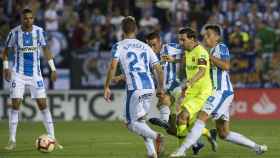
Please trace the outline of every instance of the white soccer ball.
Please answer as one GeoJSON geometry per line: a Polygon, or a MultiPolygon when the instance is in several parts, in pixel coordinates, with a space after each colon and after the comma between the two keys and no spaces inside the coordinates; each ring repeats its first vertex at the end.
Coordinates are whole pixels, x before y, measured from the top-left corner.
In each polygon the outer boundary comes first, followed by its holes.
{"type": "Polygon", "coordinates": [[[45,134],[40,136],[36,139],[36,141],[35,146],[37,150],[42,151],[40,152],[48,153],[52,152],[55,148],[55,140],[49,137],[49,136],[45,134]]]}

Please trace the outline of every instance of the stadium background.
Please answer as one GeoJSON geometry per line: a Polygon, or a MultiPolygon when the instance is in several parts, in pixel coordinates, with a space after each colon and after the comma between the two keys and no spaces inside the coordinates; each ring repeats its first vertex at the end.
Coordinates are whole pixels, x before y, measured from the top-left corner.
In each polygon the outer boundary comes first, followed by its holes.
{"type": "MultiPolygon", "coordinates": [[[[280,101],[278,97],[280,93],[280,47],[280,2],[276,0],[0,0],[0,51],[4,46],[6,37],[10,29],[19,24],[20,14],[21,9],[27,7],[32,9],[36,17],[35,24],[42,27],[47,31],[50,48],[54,55],[58,74],[58,81],[54,83],[49,82],[49,69],[46,61],[42,60],[41,68],[45,77],[45,82],[49,90],[48,97],[49,105],[57,124],[57,134],[66,146],[74,142],[83,146],[82,140],[89,142],[87,138],[91,136],[89,129],[98,137],[104,137],[99,129],[116,130],[116,134],[126,136],[127,131],[119,127],[120,122],[102,122],[102,120],[119,120],[122,112],[122,99],[124,94],[123,85],[115,85],[113,101],[110,105],[104,101],[102,89],[108,63],[111,57],[110,50],[113,44],[121,39],[120,23],[123,17],[127,15],[135,16],[139,27],[137,38],[143,41],[145,34],[154,30],[159,31],[164,42],[176,42],[176,33],[180,27],[189,26],[199,32],[205,23],[219,23],[223,28],[224,42],[229,46],[231,54],[231,77],[236,93],[231,112],[234,118],[234,127],[254,136],[274,147],[275,151],[279,143],[274,137],[279,138],[279,126],[275,120],[280,119],[280,101]],[[76,132],[88,132],[80,139],[73,139],[76,132]],[[94,123],[80,121],[99,120],[94,123]],[[268,143],[264,136],[270,136],[268,143]],[[71,129],[72,125],[78,129],[71,129]],[[68,138],[63,137],[64,133],[68,138]],[[260,128],[264,129],[258,132],[260,128]]],[[[30,97],[26,97],[21,110],[21,121],[26,122],[22,124],[23,131],[18,132],[20,139],[30,143],[29,139],[34,138],[43,130],[39,123],[29,123],[29,120],[38,121],[41,116],[30,97]],[[34,128],[34,131],[27,134],[28,128],[34,128]]],[[[1,74],[0,81],[0,120],[0,143],[2,147],[8,138],[7,121],[8,84],[4,81],[1,74]]],[[[37,157],[38,155],[25,146],[18,144],[26,149],[13,155],[0,150],[0,155],[8,157],[30,155],[27,157],[37,157]]],[[[106,154],[97,152],[98,157],[109,157],[109,153],[116,157],[128,157],[114,144],[119,154],[115,155],[111,152],[106,154]]],[[[246,157],[254,156],[238,148],[234,148],[237,153],[246,157]]],[[[74,157],[82,153],[76,153],[72,144],[67,152],[74,157]]],[[[266,158],[279,157],[279,153],[273,152],[266,158]]],[[[86,151],[82,157],[92,157],[91,151],[86,151]]],[[[231,151],[223,150],[229,158],[237,158],[229,154],[231,151]]],[[[132,148],[136,155],[144,155],[137,149],[132,148]]],[[[154,105],[151,113],[157,116],[157,111],[154,105]]],[[[59,153],[53,157],[63,157],[66,153],[59,153]]],[[[100,146],[108,150],[105,143],[100,146]]],[[[129,139],[137,139],[129,134],[129,139]]],[[[91,150],[92,145],[85,148],[91,150]]],[[[144,148],[139,142],[140,149],[144,148]]],[[[2,63],[0,63],[1,71],[2,75],[2,63]]],[[[79,148],[82,152],[86,149],[79,148]]],[[[116,140],[122,140],[121,136],[116,140]]],[[[209,155],[207,151],[204,156],[209,155]]],[[[11,54],[10,59],[14,59],[11,54]]]]}

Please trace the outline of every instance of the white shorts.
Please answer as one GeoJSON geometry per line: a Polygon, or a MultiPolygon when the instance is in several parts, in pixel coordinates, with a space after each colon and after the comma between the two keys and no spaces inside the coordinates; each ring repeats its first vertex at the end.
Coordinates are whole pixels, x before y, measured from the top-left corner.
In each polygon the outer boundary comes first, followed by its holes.
{"type": "Polygon", "coordinates": [[[46,93],[43,79],[41,75],[36,75],[32,77],[23,75],[18,73],[12,72],[11,80],[10,85],[10,98],[23,98],[25,90],[25,88],[29,88],[31,95],[32,98],[46,98],[46,93]]]}
{"type": "Polygon", "coordinates": [[[227,121],[229,121],[230,116],[229,115],[230,111],[229,111],[231,103],[234,97],[234,96],[233,92],[229,91],[214,91],[212,96],[209,96],[204,107],[203,107],[202,111],[206,112],[209,116],[210,114],[214,120],[221,119],[227,121]]]}
{"type": "Polygon", "coordinates": [[[139,89],[134,91],[127,91],[127,93],[125,97],[124,109],[124,113],[123,113],[126,123],[128,123],[128,124],[134,121],[136,121],[142,117],[143,117],[148,114],[149,111],[152,98],[152,93],[144,94],[140,93],[139,89]]]}

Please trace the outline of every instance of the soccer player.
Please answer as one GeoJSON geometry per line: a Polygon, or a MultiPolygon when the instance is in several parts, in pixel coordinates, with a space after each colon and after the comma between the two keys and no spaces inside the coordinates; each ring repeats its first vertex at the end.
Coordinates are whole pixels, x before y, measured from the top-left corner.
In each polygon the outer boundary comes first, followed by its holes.
{"type": "MultiPolygon", "coordinates": [[[[56,70],[53,59],[52,55],[47,47],[47,40],[45,37],[45,33],[43,29],[33,24],[34,19],[32,11],[29,9],[23,9],[21,17],[21,24],[10,31],[7,38],[6,45],[4,49],[2,54],[4,73],[4,78],[10,82],[10,96],[12,99],[12,109],[9,115],[9,142],[5,149],[12,150],[16,148],[16,135],[19,113],[19,108],[23,98],[25,87],[26,86],[30,87],[31,97],[36,99],[37,104],[42,114],[43,118],[43,122],[48,134],[51,138],[55,139],[54,128],[53,122],[50,111],[47,107],[46,94],[43,79],[41,74],[39,57],[42,50],[48,61],[49,65],[51,69],[51,78],[54,82],[56,79],[56,70]],[[10,47],[15,53],[15,57],[13,67],[10,73],[8,59],[8,54],[10,47]]],[[[63,147],[57,143],[57,147],[61,149],[63,147]]]]}
{"type": "MultiPolygon", "coordinates": [[[[186,69],[185,67],[186,73],[186,81],[182,83],[182,89],[184,90],[183,94],[184,98],[182,101],[180,108],[181,108],[177,117],[177,136],[185,136],[189,129],[193,124],[197,116],[197,114],[201,109],[207,99],[210,95],[212,91],[212,87],[210,75],[210,69],[209,56],[207,51],[199,43],[196,36],[196,32],[191,29],[187,27],[180,30],[178,37],[180,45],[182,46],[185,52],[185,61],[186,69]]],[[[215,151],[217,146],[214,143],[211,148],[215,151]]]]}
{"type": "Polygon", "coordinates": [[[149,110],[152,95],[155,89],[154,84],[151,73],[150,67],[152,67],[156,73],[158,86],[157,89],[157,94],[159,98],[164,94],[163,87],[163,73],[161,67],[157,58],[155,54],[150,47],[146,44],[140,41],[135,38],[136,29],[136,20],[132,17],[128,16],[122,20],[122,24],[121,24],[125,39],[115,44],[112,49],[112,56],[113,58],[109,66],[106,80],[104,88],[104,96],[105,100],[110,101],[111,93],[109,86],[112,78],[115,74],[118,62],[120,62],[124,75],[125,75],[127,92],[125,105],[124,106],[124,111],[125,121],[129,130],[138,135],[144,138],[144,141],[147,149],[148,157],[153,158],[157,158],[160,154],[163,149],[163,137],[161,134],[154,131],[145,123],[145,118],[149,110]],[[156,143],[156,148],[154,145],[154,140],[156,143]]]}
{"type": "Polygon", "coordinates": [[[153,33],[149,33],[146,37],[146,40],[148,44],[153,50],[157,55],[159,60],[160,60],[164,71],[164,90],[166,91],[166,95],[164,95],[162,99],[158,102],[157,106],[159,110],[160,114],[160,119],[165,122],[169,122],[169,116],[172,110],[174,114],[175,109],[170,109],[172,104],[174,104],[175,100],[179,97],[181,93],[180,82],[177,76],[178,76],[177,73],[179,69],[179,65],[181,61],[182,51],[182,50],[178,44],[174,43],[162,44],[160,37],[160,35],[156,32],[151,32],[153,33]]]}
{"type": "Polygon", "coordinates": [[[209,25],[205,27],[206,31],[204,35],[204,39],[207,46],[211,48],[210,54],[211,66],[211,77],[213,82],[214,88],[212,95],[207,100],[207,101],[199,115],[199,117],[182,145],[175,152],[170,155],[172,157],[180,157],[185,156],[185,151],[190,148],[192,144],[196,142],[202,133],[204,127],[210,115],[216,122],[216,127],[220,138],[229,142],[247,147],[253,150],[258,154],[261,154],[268,150],[266,145],[259,145],[255,143],[255,142],[236,132],[230,131],[229,126],[229,108],[234,96],[232,85],[229,78],[230,60],[229,52],[227,46],[221,42],[221,30],[219,26],[215,25],[209,25]]]}
{"type": "MultiPolygon", "coordinates": [[[[178,138],[183,138],[186,136],[186,132],[182,135],[177,135],[176,126],[176,108],[175,104],[176,104],[182,92],[180,85],[180,82],[178,78],[178,73],[179,67],[182,62],[183,51],[180,45],[175,43],[170,43],[164,44],[161,42],[160,35],[156,32],[152,32],[146,36],[146,40],[161,61],[161,65],[163,66],[164,74],[164,86],[166,94],[159,100],[158,104],[158,108],[160,112],[160,120],[157,118],[151,118],[149,121],[154,124],[158,125],[167,129],[167,133],[180,137],[178,138]],[[167,123],[169,117],[170,111],[171,109],[171,114],[169,124],[167,123]],[[175,132],[171,132],[175,129],[175,132]]],[[[214,133],[211,135],[208,129],[205,128],[204,134],[210,142],[213,147],[214,144],[213,150],[216,150],[216,145],[214,133]]],[[[204,145],[199,142],[193,146],[193,152],[195,156],[204,145]]]]}

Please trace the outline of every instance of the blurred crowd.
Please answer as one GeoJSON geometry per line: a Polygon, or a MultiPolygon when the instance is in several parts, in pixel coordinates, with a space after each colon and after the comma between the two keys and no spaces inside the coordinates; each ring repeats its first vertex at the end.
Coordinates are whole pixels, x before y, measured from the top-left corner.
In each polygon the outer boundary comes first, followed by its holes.
{"type": "Polygon", "coordinates": [[[4,45],[5,39],[9,29],[19,24],[20,14],[21,9],[27,7],[31,8],[36,16],[35,24],[45,28],[48,34],[49,45],[51,50],[54,54],[57,65],[63,68],[69,68],[70,64],[73,59],[73,53],[80,54],[89,50],[97,53],[109,51],[114,43],[122,39],[122,33],[120,27],[121,21],[124,16],[131,15],[135,17],[139,24],[138,38],[144,40],[145,35],[149,32],[154,31],[159,31],[164,42],[177,42],[176,33],[178,29],[187,25],[200,32],[205,23],[217,23],[222,26],[224,42],[229,46],[232,57],[231,62],[232,68],[231,73],[231,77],[235,87],[242,87],[257,88],[261,87],[270,88],[275,88],[280,87],[280,2],[277,0],[2,0],[0,3],[0,47],[4,45]]]}

